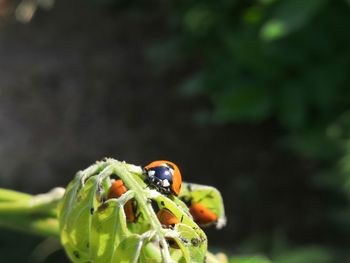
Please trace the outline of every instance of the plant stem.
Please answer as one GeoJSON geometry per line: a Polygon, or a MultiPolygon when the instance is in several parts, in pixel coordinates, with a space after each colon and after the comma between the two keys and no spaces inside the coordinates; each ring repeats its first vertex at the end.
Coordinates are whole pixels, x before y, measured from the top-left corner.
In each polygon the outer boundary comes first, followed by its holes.
{"type": "Polygon", "coordinates": [[[47,193],[34,196],[6,189],[0,188],[0,226],[11,229],[47,237],[52,236],[59,236],[56,208],[58,202],[62,197],[65,189],[56,188],[47,193]]]}
{"type": "Polygon", "coordinates": [[[58,221],[59,220],[52,218],[33,216],[1,216],[0,222],[0,226],[11,229],[17,231],[33,234],[45,237],[50,237],[55,236],[56,238],[59,234],[58,221]]]}
{"type": "Polygon", "coordinates": [[[12,190],[1,188],[0,189],[0,202],[9,201],[22,201],[31,199],[33,197],[32,195],[19,192],[12,190]]]}
{"type": "MultiPolygon", "coordinates": [[[[13,214],[43,214],[50,215],[56,218],[56,212],[55,210],[59,201],[63,196],[64,192],[64,188],[54,188],[49,192],[44,194],[40,194],[35,196],[30,196],[29,200],[24,194],[15,192],[12,196],[19,198],[15,201],[0,202],[0,215],[13,214]],[[22,195],[22,199],[18,199],[21,197],[22,195]]],[[[5,189],[4,193],[7,191],[5,189]]],[[[6,192],[11,192],[10,190],[6,192]]]]}
{"type": "Polygon", "coordinates": [[[0,203],[0,216],[7,215],[17,215],[34,214],[38,214],[47,215],[52,217],[56,217],[56,212],[52,204],[36,206],[32,206],[26,202],[3,202],[5,203],[0,203]]]}

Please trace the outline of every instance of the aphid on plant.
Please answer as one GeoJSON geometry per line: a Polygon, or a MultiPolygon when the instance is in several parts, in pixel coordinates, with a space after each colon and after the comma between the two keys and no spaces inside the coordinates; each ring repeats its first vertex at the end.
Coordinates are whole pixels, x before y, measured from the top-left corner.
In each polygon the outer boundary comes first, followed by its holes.
{"type": "Polygon", "coordinates": [[[169,161],[162,160],[152,162],[144,167],[144,173],[146,177],[146,182],[152,187],[156,188],[160,192],[167,195],[172,194],[178,196],[180,192],[182,181],[181,173],[178,167],[173,163],[169,161]]]}
{"type": "MultiPolygon", "coordinates": [[[[121,179],[118,179],[113,181],[108,193],[108,199],[115,198],[119,198],[120,196],[128,191],[127,187],[126,187],[121,179]]],[[[135,215],[136,210],[136,206],[134,202],[132,200],[128,200],[124,206],[124,211],[128,222],[135,222],[137,217],[135,215]]]]}

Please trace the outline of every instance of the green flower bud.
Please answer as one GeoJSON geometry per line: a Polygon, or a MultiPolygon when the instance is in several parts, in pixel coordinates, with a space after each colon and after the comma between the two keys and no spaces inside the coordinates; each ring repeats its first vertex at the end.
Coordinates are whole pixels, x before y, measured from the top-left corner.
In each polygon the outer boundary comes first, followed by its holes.
{"type": "MultiPolygon", "coordinates": [[[[167,263],[172,262],[204,262],[207,249],[207,238],[204,232],[193,220],[188,208],[184,202],[175,196],[165,196],[145,185],[141,167],[132,165],[112,159],[107,159],[93,165],[77,174],[73,181],[68,185],[66,192],[59,206],[59,220],[61,241],[70,259],[74,262],[114,263],[121,262],[141,262],[152,263],[163,262],[167,263]],[[108,192],[114,179],[121,179],[128,190],[118,198],[108,198],[108,192]],[[176,224],[169,226],[162,225],[154,208],[156,206],[159,210],[163,209],[176,218],[176,224]],[[132,202],[136,220],[127,220],[125,206],[128,202],[132,202]]],[[[224,215],[220,207],[217,213],[224,215]]]]}

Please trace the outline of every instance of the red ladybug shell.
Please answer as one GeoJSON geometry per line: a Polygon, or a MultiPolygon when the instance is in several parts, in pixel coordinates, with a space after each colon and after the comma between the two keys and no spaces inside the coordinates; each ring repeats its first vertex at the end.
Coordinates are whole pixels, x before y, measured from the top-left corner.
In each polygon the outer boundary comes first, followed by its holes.
{"type": "Polygon", "coordinates": [[[126,187],[121,179],[118,179],[113,182],[109,190],[108,195],[108,199],[113,198],[119,198],[122,194],[126,193],[128,189],[126,187]]]}
{"type": "Polygon", "coordinates": [[[189,208],[189,210],[195,222],[199,225],[203,227],[203,226],[207,226],[213,223],[217,222],[218,218],[216,214],[215,214],[209,209],[202,204],[200,203],[192,203],[189,208]]]}
{"type": "MultiPolygon", "coordinates": [[[[171,179],[172,179],[169,187],[170,187],[171,192],[177,196],[179,195],[181,189],[182,179],[181,173],[177,165],[169,161],[165,160],[157,160],[159,161],[154,161],[143,168],[146,172],[146,173],[152,170],[154,170],[161,167],[168,167],[171,172],[171,179]]],[[[167,193],[167,189],[161,186],[158,186],[159,190],[164,193],[167,193]]],[[[156,173],[155,171],[154,177],[158,177],[161,175],[156,173]]]]}
{"type": "Polygon", "coordinates": [[[161,224],[167,228],[174,226],[176,224],[180,223],[180,222],[170,210],[166,209],[160,209],[157,213],[158,220],[159,220],[161,224]]]}
{"type": "MultiPolygon", "coordinates": [[[[128,191],[128,190],[121,179],[118,179],[113,182],[109,190],[108,195],[108,199],[114,198],[118,198],[123,194],[128,191]]],[[[135,216],[133,204],[131,199],[124,205],[124,210],[128,222],[135,222],[136,217],[135,216]]]]}

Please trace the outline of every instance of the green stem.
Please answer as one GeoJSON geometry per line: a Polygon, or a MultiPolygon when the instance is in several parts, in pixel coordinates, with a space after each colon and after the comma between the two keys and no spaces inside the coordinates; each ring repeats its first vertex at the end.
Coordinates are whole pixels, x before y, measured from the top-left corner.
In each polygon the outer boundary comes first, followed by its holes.
{"type": "Polygon", "coordinates": [[[18,231],[45,237],[59,236],[58,220],[53,218],[42,217],[34,216],[1,216],[0,222],[0,226],[6,228],[18,231]]]}
{"type": "Polygon", "coordinates": [[[31,199],[34,196],[27,194],[23,193],[12,190],[1,188],[0,189],[0,202],[9,201],[22,201],[31,199]]]}
{"type": "Polygon", "coordinates": [[[54,217],[56,217],[57,212],[54,208],[54,204],[50,204],[37,206],[32,206],[26,202],[8,202],[4,203],[0,203],[0,216],[7,215],[19,215],[19,216],[27,214],[40,214],[49,216],[54,217]]]}
{"type": "Polygon", "coordinates": [[[47,193],[34,196],[6,189],[0,188],[0,226],[18,231],[25,232],[42,236],[58,236],[59,233],[58,228],[58,224],[56,209],[58,201],[63,197],[64,189],[60,188],[56,188],[47,193]]]}
{"type": "MultiPolygon", "coordinates": [[[[20,193],[12,192],[12,196],[13,198],[17,197],[19,201],[5,202],[0,202],[0,216],[7,215],[13,215],[36,214],[42,214],[54,217],[58,216],[55,210],[59,201],[63,197],[64,189],[60,188],[56,188],[45,194],[36,195],[28,199],[25,195],[20,193]],[[19,199],[21,197],[22,195],[22,199],[19,199]]],[[[5,191],[3,193],[7,192],[5,191]]],[[[12,191],[6,191],[11,192],[12,191]]]]}

